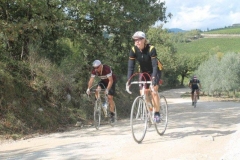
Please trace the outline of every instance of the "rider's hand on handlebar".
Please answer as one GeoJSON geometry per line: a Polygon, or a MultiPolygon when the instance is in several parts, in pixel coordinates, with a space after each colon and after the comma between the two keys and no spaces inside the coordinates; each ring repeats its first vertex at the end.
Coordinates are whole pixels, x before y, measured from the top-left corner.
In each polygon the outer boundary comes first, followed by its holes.
{"type": "Polygon", "coordinates": [[[130,86],[128,81],[126,84],[126,91],[130,94],[131,94],[130,89],[129,91],[130,86]]]}
{"type": "Polygon", "coordinates": [[[156,84],[156,80],[154,76],[152,79],[152,86],[155,86],[156,84]]]}
{"type": "Polygon", "coordinates": [[[109,92],[107,88],[105,91],[106,96],[107,95],[108,95],[109,92]]]}
{"type": "Polygon", "coordinates": [[[126,85],[126,92],[129,88],[129,82],[127,82],[126,85]]]}
{"type": "Polygon", "coordinates": [[[90,92],[90,89],[88,88],[86,92],[86,94],[88,94],[89,96],[90,92]]]}

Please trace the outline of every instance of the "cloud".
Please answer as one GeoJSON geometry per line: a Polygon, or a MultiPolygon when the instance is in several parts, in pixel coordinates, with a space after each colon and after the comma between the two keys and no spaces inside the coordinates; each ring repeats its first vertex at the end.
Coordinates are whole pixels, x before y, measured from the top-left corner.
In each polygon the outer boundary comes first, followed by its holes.
{"type": "Polygon", "coordinates": [[[213,1],[205,0],[166,0],[165,2],[167,9],[167,10],[166,14],[170,13],[169,12],[173,14],[173,16],[169,21],[167,24],[164,24],[164,28],[180,28],[186,30],[199,29],[204,30],[209,29],[222,28],[226,26],[230,26],[234,23],[240,23],[240,1],[238,0],[231,0],[229,3],[229,0],[211,0],[213,1]]]}
{"type": "Polygon", "coordinates": [[[240,12],[230,12],[229,16],[232,23],[240,23],[240,12]]]}

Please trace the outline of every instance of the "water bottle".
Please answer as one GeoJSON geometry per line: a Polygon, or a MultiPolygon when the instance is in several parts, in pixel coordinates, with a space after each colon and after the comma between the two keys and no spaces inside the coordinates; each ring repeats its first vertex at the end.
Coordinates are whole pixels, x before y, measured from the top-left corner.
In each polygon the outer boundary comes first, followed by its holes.
{"type": "Polygon", "coordinates": [[[102,108],[103,108],[104,116],[107,117],[107,104],[108,103],[104,102],[102,108]]]}

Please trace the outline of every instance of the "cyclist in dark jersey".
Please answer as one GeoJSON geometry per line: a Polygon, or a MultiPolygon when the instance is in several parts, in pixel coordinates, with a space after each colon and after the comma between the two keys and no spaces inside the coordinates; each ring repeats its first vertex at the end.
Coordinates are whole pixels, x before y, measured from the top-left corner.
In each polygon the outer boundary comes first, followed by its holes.
{"type": "Polygon", "coordinates": [[[191,89],[191,93],[192,105],[194,105],[193,98],[195,89],[197,92],[198,98],[199,100],[199,90],[201,87],[200,81],[198,80],[196,76],[192,76],[194,77],[189,81],[189,86],[191,89]]]}
{"type": "MultiPolygon", "coordinates": [[[[157,55],[156,50],[154,47],[150,50],[150,44],[148,44],[146,38],[145,33],[141,31],[137,31],[132,37],[134,41],[135,45],[134,46],[134,52],[132,48],[129,54],[128,67],[128,73],[127,78],[129,79],[132,75],[134,71],[136,61],[138,61],[138,62],[140,66],[140,71],[142,74],[140,75],[140,79],[143,80],[148,80],[146,81],[152,80],[152,83],[154,91],[158,93],[158,87],[159,81],[161,77],[161,72],[158,67],[157,55]],[[148,76],[149,73],[151,77],[148,76]]],[[[154,104],[153,104],[156,110],[154,117],[156,122],[159,123],[160,121],[160,116],[159,112],[160,108],[159,96],[156,93],[152,92],[152,95],[154,104]]],[[[140,86],[140,91],[141,93],[142,86],[140,86]]],[[[148,92],[150,91],[145,91],[148,92]]]]}
{"type": "Polygon", "coordinates": [[[94,80],[94,79],[97,75],[101,80],[102,81],[98,82],[98,87],[101,87],[102,89],[106,89],[105,94],[109,95],[108,96],[108,100],[110,108],[111,120],[113,123],[115,120],[114,110],[115,104],[113,100],[113,97],[115,93],[116,76],[113,74],[110,66],[102,64],[101,61],[97,60],[95,60],[92,65],[93,65],[93,68],[91,72],[91,76],[89,81],[88,84],[88,88],[86,92],[88,94],[90,94],[90,88],[92,87],[94,80]]]}

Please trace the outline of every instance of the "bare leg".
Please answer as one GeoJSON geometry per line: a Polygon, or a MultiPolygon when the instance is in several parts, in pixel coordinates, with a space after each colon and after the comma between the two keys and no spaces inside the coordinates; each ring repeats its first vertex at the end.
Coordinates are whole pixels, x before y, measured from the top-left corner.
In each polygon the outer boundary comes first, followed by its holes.
{"type": "Polygon", "coordinates": [[[199,90],[198,88],[197,92],[198,100],[199,98],[199,90]]]}
{"type": "Polygon", "coordinates": [[[108,95],[108,99],[110,110],[110,112],[114,113],[115,105],[114,101],[113,100],[113,96],[112,95],[108,95]]]}
{"type": "MultiPolygon", "coordinates": [[[[146,100],[147,103],[150,103],[149,92],[148,90],[145,90],[146,100]]],[[[141,96],[143,94],[143,90],[141,88],[140,93],[141,96]]]]}
{"type": "Polygon", "coordinates": [[[152,101],[153,105],[155,108],[155,112],[159,112],[160,108],[160,98],[158,94],[158,87],[160,86],[157,85],[155,86],[154,87],[155,94],[153,91],[152,94],[152,101]]]}
{"type": "Polygon", "coordinates": [[[101,90],[101,87],[99,86],[98,85],[97,90],[100,90],[98,91],[96,91],[95,94],[96,99],[98,99],[100,95],[99,92],[101,90]]]}
{"type": "Polygon", "coordinates": [[[193,103],[194,91],[194,90],[191,91],[191,97],[193,103]]]}

